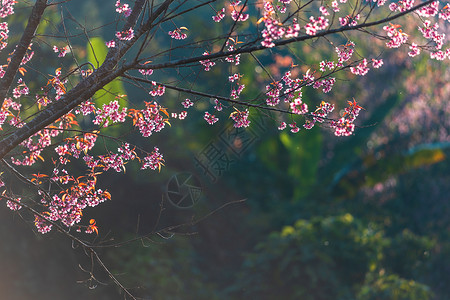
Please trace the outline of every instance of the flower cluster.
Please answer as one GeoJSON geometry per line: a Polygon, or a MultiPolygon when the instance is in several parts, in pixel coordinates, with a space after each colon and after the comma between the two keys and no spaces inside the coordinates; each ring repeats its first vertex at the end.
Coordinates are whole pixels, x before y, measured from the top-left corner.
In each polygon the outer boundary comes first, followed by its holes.
{"type": "Polygon", "coordinates": [[[194,105],[194,103],[189,99],[185,99],[182,103],[182,104],[186,109],[194,105]]]}
{"type": "MultiPolygon", "coordinates": [[[[215,62],[212,61],[208,59],[204,60],[201,60],[200,62],[203,66],[205,71],[210,71],[211,67],[215,65],[215,62]]],[[[209,55],[210,53],[206,51],[202,54],[205,56],[209,55]]]]}
{"type": "Polygon", "coordinates": [[[249,114],[248,108],[243,111],[239,111],[239,110],[235,108],[235,111],[230,114],[230,116],[234,121],[235,122],[234,125],[235,128],[247,127],[250,125],[250,121],[248,120],[249,114]]]}
{"type": "Polygon", "coordinates": [[[106,128],[110,122],[114,124],[115,123],[121,123],[125,122],[125,118],[127,115],[127,108],[123,107],[120,111],[120,106],[118,100],[114,100],[107,104],[103,104],[102,108],[97,109],[95,118],[93,122],[96,125],[101,125],[106,128]]]}
{"type": "Polygon", "coordinates": [[[294,99],[290,104],[290,108],[294,114],[304,114],[308,113],[308,108],[307,104],[302,102],[302,94],[300,91],[299,97],[294,99]]]}
{"type": "Polygon", "coordinates": [[[241,5],[240,7],[239,5],[241,1],[233,1],[230,3],[231,9],[232,7],[231,17],[233,20],[234,21],[241,21],[241,22],[245,21],[249,18],[249,14],[246,14],[242,12],[247,8],[245,7],[244,9],[241,5]]]}
{"type": "Polygon", "coordinates": [[[401,26],[399,25],[390,24],[383,27],[383,30],[385,30],[389,39],[389,41],[385,45],[389,48],[397,48],[399,47],[407,41],[408,37],[409,36],[400,29],[397,29],[401,26]]]}
{"type": "Polygon", "coordinates": [[[149,93],[150,95],[154,97],[159,96],[163,96],[165,92],[165,86],[163,85],[156,85],[158,84],[154,81],[152,81],[152,89],[149,93]]]}
{"type": "Polygon", "coordinates": [[[419,31],[422,33],[423,37],[432,41],[435,43],[435,49],[439,50],[440,49],[441,49],[444,43],[445,35],[444,33],[440,34],[439,34],[437,30],[440,26],[436,23],[432,25],[431,26],[431,21],[427,20],[423,22],[423,27],[419,27],[419,31]]]}
{"type": "Polygon", "coordinates": [[[341,26],[351,26],[349,27],[355,26],[357,25],[357,21],[360,19],[360,15],[358,13],[356,16],[348,15],[342,18],[343,17],[339,17],[339,21],[341,26]]]}
{"type": "MultiPolygon", "coordinates": [[[[240,64],[240,54],[235,54],[237,55],[230,55],[225,58],[226,61],[230,63],[234,63],[236,66],[240,64]]],[[[226,45],[227,48],[228,46],[228,51],[234,51],[235,49],[235,45],[232,44],[232,41],[236,43],[234,44],[237,44],[237,42],[230,38],[227,42],[226,45]]]]}
{"type": "Polygon", "coordinates": [[[217,14],[213,16],[212,15],[212,19],[216,22],[220,22],[225,16],[225,8],[223,8],[215,13],[217,14]]]}
{"type": "Polygon", "coordinates": [[[149,168],[153,170],[157,170],[156,169],[160,170],[162,165],[163,166],[164,166],[163,162],[164,162],[163,156],[160,152],[159,154],[159,149],[155,146],[153,152],[149,155],[145,157],[144,156],[143,163],[140,169],[145,169],[149,168]]]}
{"type": "Polygon", "coordinates": [[[0,18],[5,18],[8,16],[13,14],[14,12],[14,5],[19,2],[18,1],[12,0],[2,0],[2,2],[0,6],[0,18]]]}
{"type": "Polygon", "coordinates": [[[264,47],[270,48],[275,46],[274,40],[275,41],[284,37],[288,38],[297,37],[299,33],[301,28],[296,19],[293,20],[292,26],[286,26],[286,27],[275,18],[275,12],[273,7],[271,3],[265,1],[264,6],[264,14],[262,18],[257,23],[264,22],[265,28],[261,31],[263,39],[261,43],[264,47]]]}
{"type": "Polygon", "coordinates": [[[354,123],[353,123],[358,115],[362,108],[361,105],[360,107],[354,99],[352,103],[352,101],[348,101],[349,107],[346,108],[343,117],[341,118],[337,121],[332,121],[331,123],[331,127],[335,129],[335,135],[338,136],[350,136],[353,132],[355,127],[354,123]]]}
{"type": "Polygon", "coordinates": [[[129,29],[124,31],[120,31],[116,32],[116,36],[119,40],[128,41],[132,39],[133,39],[134,35],[134,30],[130,27],[129,29]]]}
{"type": "Polygon", "coordinates": [[[9,36],[8,35],[9,31],[8,24],[9,23],[3,22],[1,23],[0,24],[0,51],[4,49],[7,45],[6,39],[7,40],[9,36]]]}
{"type": "Polygon", "coordinates": [[[211,125],[215,124],[218,120],[218,118],[208,112],[205,112],[204,116],[204,120],[209,124],[211,125]]]}
{"type": "Polygon", "coordinates": [[[169,118],[169,115],[165,108],[161,107],[160,105],[155,102],[152,103],[146,102],[146,109],[142,110],[129,109],[129,116],[132,117],[134,126],[138,127],[143,137],[147,137],[151,136],[154,132],[158,132],[162,130],[168,122],[168,118],[162,117],[161,112],[169,118]]]}
{"type": "Polygon", "coordinates": [[[63,48],[58,48],[57,46],[53,46],[53,51],[56,53],[58,53],[58,57],[65,57],[65,56],[70,50],[69,46],[61,47],[63,48]]]}
{"type": "Polygon", "coordinates": [[[111,40],[105,43],[105,45],[109,48],[113,48],[117,45],[116,44],[114,40],[111,40]]]}
{"type": "Polygon", "coordinates": [[[181,30],[183,29],[187,30],[187,28],[186,27],[182,27],[180,28],[176,28],[175,30],[171,31],[168,32],[169,36],[174,39],[181,40],[185,39],[187,38],[187,34],[182,32],[181,30]]]}
{"type": "Polygon", "coordinates": [[[116,8],[116,12],[121,13],[123,13],[125,17],[128,17],[131,13],[132,10],[128,4],[121,4],[120,0],[117,0],[115,4],[116,8]]]}
{"type": "Polygon", "coordinates": [[[306,33],[306,34],[311,35],[315,35],[317,32],[318,31],[326,29],[329,25],[329,23],[328,19],[327,19],[322,16],[319,16],[316,20],[312,15],[309,19],[310,21],[309,23],[305,25],[306,33]]]}

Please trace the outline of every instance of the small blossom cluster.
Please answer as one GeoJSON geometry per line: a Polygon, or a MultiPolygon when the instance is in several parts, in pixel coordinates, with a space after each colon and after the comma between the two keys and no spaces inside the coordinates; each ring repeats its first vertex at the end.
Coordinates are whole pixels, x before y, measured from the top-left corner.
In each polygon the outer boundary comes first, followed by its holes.
{"type": "MultiPolygon", "coordinates": [[[[48,81],[47,86],[51,85],[55,91],[56,94],[55,99],[56,101],[60,99],[66,92],[65,84],[68,82],[68,79],[60,80],[61,72],[61,68],[59,68],[55,70],[55,76],[51,76],[53,77],[48,81]]],[[[48,100],[49,104],[52,100],[48,100]]]]}
{"type": "Polygon", "coordinates": [[[408,54],[410,57],[414,57],[420,54],[421,50],[420,49],[416,43],[412,43],[409,47],[410,51],[409,50],[408,54]]]}
{"type": "Polygon", "coordinates": [[[242,12],[246,9],[242,6],[240,6],[238,5],[242,2],[240,1],[231,1],[230,5],[232,10],[231,15],[231,19],[232,17],[233,21],[239,21],[243,22],[249,19],[249,14],[246,14],[242,12]]]}
{"type": "Polygon", "coordinates": [[[138,72],[145,76],[149,76],[153,74],[153,70],[151,69],[141,69],[137,70],[140,71],[138,72]]]}
{"type": "Polygon", "coordinates": [[[146,108],[143,110],[129,110],[129,116],[133,117],[133,124],[138,127],[143,137],[147,137],[151,136],[155,132],[159,132],[164,128],[166,123],[168,123],[168,119],[163,117],[160,113],[164,113],[168,117],[167,111],[155,102],[152,103],[146,102],[146,108]]]}
{"type": "Polygon", "coordinates": [[[221,111],[223,110],[223,106],[222,105],[219,101],[218,99],[214,99],[215,104],[214,109],[217,111],[221,111]]]}
{"type": "MultiPolygon", "coordinates": [[[[215,62],[212,61],[208,59],[204,60],[201,60],[200,62],[203,66],[205,71],[210,71],[211,67],[215,65],[215,62]]],[[[210,53],[206,51],[202,54],[205,56],[209,55],[210,53]]]]}
{"type": "Polygon", "coordinates": [[[154,97],[159,96],[163,96],[165,92],[165,86],[163,85],[156,85],[158,84],[154,81],[152,81],[152,89],[149,93],[150,95],[154,97]]]}
{"type": "Polygon", "coordinates": [[[187,111],[183,111],[179,113],[171,113],[171,117],[173,118],[177,118],[181,120],[184,120],[187,116],[187,111]]]}
{"type": "Polygon", "coordinates": [[[216,123],[219,119],[213,115],[208,112],[205,112],[204,116],[204,120],[209,124],[212,125],[216,123]]]}
{"type": "Polygon", "coordinates": [[[105,42],[105,45],[109,48],[113,48],[117,45],[116,44],[114,40],[109,40],[111,41],[105,42]]]}
{"type": "Polygon", "coordinates": [[[360,63],[355,67],[350,67],[351,74],[352,73],[356,75],[363,76],[367,74],[370,69],[369,69],[367,60],[365,57],[361,63],[360,63]]]}
{"type": "Polygon", "coordinates": [[[314,126],[316,122],[323,123],[325,119],[328,115],[330,113],[335,109],[334,105],[324,101],[322,101],[315,111],[309,114],[313,116],[312,119],[307,119],[304,125],[302,126],[306,129],[312,129],[314,126]]]}
{"type": "Polygon", "coordinates": [[[261,31],[263,39],[261,43],[264,47],[271,48],[275,46],[274,41],[278,40],[284,37],[287,38],[297,37],[301,29],[299,25],[294,18],[292,26],[287,26],[287,28],[276,19],[274,9],[271,3],[267,2],[264,2],[264,14],[259,22],[264,22],[265,28],[261,31]]]}
{"type": "Polygon", "coordinates": [[[236,109],[235,110],[237,111],[232,112],[230,115],[230,116],[234,121],[235,122],[234,125],[235,128],[247,127],[250,125],[250,121],[248,120],[249,114],[248,108],[243,111],[240,111],[236,109]]]}
{"type": "Polygon", "coordinates": [[[352,42],[350,41],[346,43],[347,44],[335,48],[335,50],[338,56],[338,62],[336,65],[336,67],[342,67],[344,62],[348,61],[352,56],[354,52],[354,50],[355,44],[352,42]]]}
{"type": "Polygon", "coordinates": [[[267,89],[266,96],[268,97],[266,100],[266,104],[270,106],[275,106],[279,104],[281,95],[285,97],[284,101],[289,102],[293,100],[296,96],[296,92],[300,91],[302,84],[306,85],[310,85],[310,78],[298,79],[299,78],[293,79],[291,77],[291,72],[287,71],[283,76],[281,81],[274,82],[266,86],[266,91],[267,89]],[[283,81],[286,87],[283,92],[284,85],[283,87],[283,81]]]}
{"type": "Polygon", "coordinates": [[[65,138],[66,143],[60,145],[55,148],[55,152],[59,155],[59,159],[60,163],[64,165],[68,162],[67,156],[72,156],[79,159],[81,153],[86,153],[93,148],[97,139],[97,134],[91,133],[85,133],[81,136],[76,136],[72,138],[65,138]]]}
{"type": "Polygon", "coordinates": [[[245,87],[245,85],[243,84],[239,84],[238,82],[236,89],[232,89],[230,94],[230,98],[234,100],[238,99],[240,94],[241,94],[243,90],[245,87]]]}
{"type": "Polygon", "coordinates": [[[187,34],[182,32],[181,29],[186,28],[184,27],[180,28],[176,28],[175,30],[171,31],[168,32],[169,36],[174,39],[181,40],[185,39],[187,38],[187,34]]]}
{"type": "Polygon", "coordinates": [[[58,48],[57,46],[53,46],[53,51],[56,53],[58,53],[58,57],[65,57],[65,56],[70,50],[69,46],[61,47],[63,48],[58,48]]]}
{"type": "Polygon", "coordinates": [[[383,27],[383,30],[385,30],[389,39],[389,41],[385,45],[389,48],[397,48],[399,47],[407,41],[408,37],[409,36],[400,29],[396,30],[401,26],[399,25],[390,24],[383,27]]]}
{"type": "Polygon", "coordinates": [[[92,122],[96,125],[100,125],[106,128],[110,123],[121,123],[125,122],[125,118],[127,115],[127,108],[123,107],[120,111],[120,106],[118,100],[114,100],[107,104],[103,104],[102,108],[97,109],[95,118],[92,122]]]}
{"type": "Polygon", "coordinates": [[[327,19],[322,16],[319,16],[316,20],[312,15],[309,19],[310,21],[305,26],[306,34],[311,35],[315,35],[317,32],[318,31],[326,29],[329,25],[329,23],[328,19],[327,19]]]}
{"type": "Polygon", "coordinates": [[[130,27],[129,29],[124,31],[120,31],[116,32],[116,37],[120,40],[124,41],[128,41],[132,39],[133,39],[134,35],[134,30],[130,27]]]}
{"type": "Polygon", "coordinates": [[[149,168],[153,170],[159,169],[157,170],[161,170],[161,166],[164,166],[164,161],[163,156],[160,152],[159,154],[159,149],[155,146],[153,152],[149,155],[143,158],[143,163],[141,167],[141,169],[147,169],[149,168]]]}
{"type": "Polygon", "coordinates": [[[212,15],[212,19],[216,22],[220,22],[225,16],[225,8],[223,8],[215,13],[217,14],[213,16],[212,15]]]}
{"type": "Polygon", "coordinates": [[[356,16],[348,15],[342,18],[343,17],[339,17],[339,21],[341,26],[347,26],[352,27],[357,25],[358,23],[359,18],[360,20],[360,16],[358,13],[356,16]]]}
{"type": "Polygon", "coordinates": [[[96,108],[93,102],[89,101],[84,101],[74,110],[75,114],[80,114],[80,113],[85,116],[96,112],[96,108]]]}
{"type": "Polygon", "coordinates": [[[389,9],[392,11],[396,11],[403,12],[412,9],[414,6],[414,0],[403,0],[396,3],[394,2],[389,5],[389,9]]]}
{"type": "Polygon", "coordinates": [[[290,104],[290,108],[294,114],[304,114],[308,113],[308,106],[307,104],[302,102],[302,93],[300,92],[299,96],[293,100],[290,104]]]}
{"type": "Polygon", "coordinates": [[[129,5],[130,4],[121,4],[120,0],[117,0],[115,4],[116,8],[116,12],[121,13],[123,13],[125,17],[128,17],[131,13],[132,10],[131,9],[129,5]]]}
{"type": "Polygon", "coordinates": [[[356,101],[352,101],[354,102],[348,101],[349,107],[345,108],[344,116],[337,121],[332,121],[331,123],[331,127],[335,129],[335,135],[338,136],[350,136],[354,131],[355,126],[354,123],[355,120],[362,108],[362,107],[358,105],[356,101]]]}
{"type": "Polygon", "coordinates": [[[19,78],[18,80],[18,84],[13,90],[13,97],[16,99],[20,98],[23,95],[28,95],[30,91],[27,85],[24,83],[22,78],[19,78]]]}
{"type": "MultiPolygon", "coordinates": [[[[230,55],[225,58],[226,61],[230,63],[234,63],[236,66],[240,64],[240,54],[235,54],[237,55],[230,55]]],[[[231,43],[231,40],[228,40],[226,44],[226,47],[228,47],[228,51],[233,51],[235,50],[235,46],[231,43]]]]}
{"type": "Polygon", "coordinates": [[[47,207],[47,211],[43,213],[44,214],[46,221],[38,217],[35,220],[35,224],[39,232],[46,233],[51,230],[51,225],[46,220],[51,221],[55,222],[59,221],[66,226],[70,228],[81,221],[83,211],[87,206],[94,207],[107,200],[111,199],[110,193],[101,189],[96,189],[96,177],[91,176],[74,178],[73,176],[68,175],[67,171],[61,170],[63,175],[59,176],[60,170],[54,168],[52,180],[64,185],[70,183],[74,183],[69,187],[58,195],[58,194],[53,195],[50,199],[44,198],[40,202],[47,207]]]}
{"type": "Polygon", "coordinates": [[[316,80],[313,85],[313,88],[318,89],[318,88],[322,88],[322,90],[325,94],[326,93],[330,92],[334,85],[336,81],[336,79],[332,77],[328,78],[325,78],[321,80],[316,80]]]}
{"type": "MultiPolygon", "coordinates": [[[[10,210],[15,211],[21,210],[22,206],[12,201],[8,200],[7,201],[7,206],[10,210]]],[[[14,199],[15,201],[20,202],[21,200],[21,198],[18,198],[14,199]]]]}
{"type": "Polygon", "coordinates": [[[189,99],[185,99],[182,103],[182,104],[184,107],[184,108],[188,109],[190,107],[194,105],[194,103],[189,99]]]}
{"type": "Polygon", "coordinates": [[[6,39],[7,40],[9,36],[8,35],[9,31],[8,24],[9,23],[3,22],[1,23],[0,24],[0,51],[4,49],[7,45],[6,39]]]}
{"type": "Polygon", "coordinates": [[[435,48],[439,50],[441,49],[444,43],[445,37],[445,33],[439,34],[437,30],[440,26],[436,23],[433,25],[431,25],[431,21],[427,20],[423,22],[423,27],[419,27],[419,31],[422,33],[423,37],[432,41],[436,44],[435,48]]]}
{"type": "Polygon", "coordinates": [[[19,2],[18,1],[12,0],[2,0],[0,7],[0,18],[5,18],[8,16],[13,14],[14,12],[14,5],[19,2]]]}

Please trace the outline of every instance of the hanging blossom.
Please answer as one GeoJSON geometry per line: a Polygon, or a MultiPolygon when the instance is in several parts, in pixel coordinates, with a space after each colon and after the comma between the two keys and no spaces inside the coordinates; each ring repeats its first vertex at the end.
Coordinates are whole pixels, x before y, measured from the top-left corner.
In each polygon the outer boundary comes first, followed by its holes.
{"type": "Polygon", "coordinates": [[[361,63],[360,63],[355,67],[350,67],[350,70],[352,74],[363,76],[367,74],[370,69],[369,69],[367,60],[365,57],[361,63]]]}
{"type": "Polygon", "coordinates": [[[179,28],[174,29],[176,30],[170,31],[168,32],[169,36],[174,39],[181,40],[185,39],[187,38],[187,34],[181,31],[184,30],[189,30],[185,27],[181,27],[179,28]]]}
{"type": "Polygon", "coordinates": [[[212,15],[212,19],[216,22],[220,22],[225,16],[225,8],[223,8],[215,13],[217,14],[213,16],[212,15]]]}
{"type": "Polygon", "coordinates": [[[324,101],[322,101],[315,111],[309,114],[313,116],[312,119],[307,119],[304,125],[302,126],[306,129],[312,129],[314,126],[316,122],[323,123],[325,119],[328,115],[330,113],[335,109],[334,105],[324,101]]]}
{"type": "Polygon", "coordinates": [[[354,52],[354,50],[355,44],[352,42],[350,41],[345,44],[335,48],[335,50],[338,56],[338,62],[336,65],[336,67],[342,67],[344,62],[348,61],[352,56],[354,52]]]}
{"type": "Polygon", "coordinates": [[[204,120],[209,124],[212,125],[216,123],[219,119],[213,115],[208,112],[205,112],[204,116],[204,120]]]}
{"type": "Polygon", "coordinates": [[[345,109],[343,117],[341,118],[337,121],[332,121],[331,123],[331,127],[335,129],[335,135],[338,136],[347,136],[351,135],[354,131],[355,127],[354,123],[353,123],[358,115],[362,108],[362,107],[358,105],[356,101],[354,99],[353,103],[352,101],[348,101],[349,106],[345,109]]]}
{"type": "Polygon", "coordinates": [[[223,110],[223,106],[222,105],[219,101],[218,99],[214,99],[215,103],[214,109],[217,111],[221,111],[223,110]]]}
{"type": "Polygon", "coordinates": [[[163,85],[159,85],[154,81],[152,81],[152,89],[149,93],[150,95],[154,97],[159,96],[163,96],[165,92],[165,86],[163,85]]]}
{"type": "MultiPolygon", "coordinates": [[[[211,67],[215,65],[215,62],[210,61],[212,60],[207,59],[205,60],[201,60],[200,63],[204,66],[204,70],[206,71],[210,71],[211,67]]],[[[205,56],[210,54],[210,53],[206,51],[202,54],[205,56]]]]}
{"type": "Polygon", "coordinates": [[[293,133],[298,133],[300,130],[300,128],[298,127],[296,122],[294,122],[290,124],[289,125],[290,128],[291,126],[291,130],[289,130],[293,133]]]}
{"type": "Polygon", "coordinates": [[[249,16],[249,14],[242,13],[244,12],[242,11],[246,10],[246,6],[244,9],[241,5],[240,7],[239,5],[241,1],[231,1],[230,5],[232,9],[231,16],[231,17],[233,20],[234,21],[240,21],[242,22],[248,20],[249,16]]]}
{"type": "Polygon", "coordinates": [[[290,108],[294,114],[304,114],[308,113],[308,107],[306,103],[303,103],[301,97],[302,97],[302,93],[300,92],[299,96],[290,103],[290,108]]]}
{"type": "MultiPolygon", "coordinates": [[[[237,55],[230,55],[225,58],[226,61],[230,63],[234,63],[236,66],[240,64],[240,54],[235,54],[237,55]]],[[[234,51],[235,49],[235,45],[232,44],[232,42],[237,43],[234,39],[230,38],[226,43],[226,47],[228,47],[228,51],[234,51]]]]}
{"type": "Polygon", "coordinates": [[[420,49],[416,43],[412,43],[409,47],[410,51],[409,50],[408,54],[410,57],[414,57],[420,54],[421,50],[420,49]]]}
{"type": "Polygon", "coordinates": [[[57,46],[53,46],[53,51],[56,53],[58,53],[58,57],[65,57],[65,56],[69,51],[70,53],[70,49],[69,46],[61,47],[63,48],[58,48],[57,46]]]}

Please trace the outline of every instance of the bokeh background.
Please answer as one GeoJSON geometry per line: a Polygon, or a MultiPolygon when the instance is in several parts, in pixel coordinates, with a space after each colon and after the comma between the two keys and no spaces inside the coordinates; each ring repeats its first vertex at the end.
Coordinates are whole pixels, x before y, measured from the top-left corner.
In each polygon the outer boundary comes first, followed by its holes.
{"type": "MultiPolygon", "coordinates": [[[[117,277],[138,296],[154,299],[337,299],[350,300],[402,299],[407,300],[450,299],[449,277],[450,271],[450,101],[450,73],[446,64],[431,62],[425,55],[411,59],[404,52],[383,50],[383,44],[356,35],[350,37],[361,47],[360,52],[376,51],[384,57],[384,66],[362,78],[341,73],[332,92],[325,95],[312,90],[304,90],[304,98],[312,108],[324,99],[342,107],[354,97],[365,109],[361,113],[355,135],[338,139],[328,127],[320,127],[294,134],[278,131],[274,120],[252,110],[252,124],[248,130],[234,130],[226,111],[215,126],[210,126],[202,119],[204,111],[215,105],[207,100],[190,98],[196,102],[185,121],[173,121],[172,126],[144,141],[132,133],[126,136],[129,141],[150,150],[157,145],[167,161],[161,172],[139,172],[139,166],[129,163],[126,174],[104,173],[99,184],[113,194],[112,200],[86,212],[86,219],[95,218],[100,229],[97,241],[122,241],[168,226],[191,222],[214,212],[199,223],[181,227],[177,235],[156,235],[118,247],[100,249],[100,254],[117,277]],[[176,179],[189,184],[181,187],[173,184],[176,179]]],[[[11,211],[4,204],[0,209],[0,299],[122,299],[119,290],[95,264],[93,272],[100,283],[89,279],[90,261],[81,248],[56,232],[43,235],[36,233],[31,220],[11,211]]],[[[90,33],[100,45],[112,36],[115,26],[101,26],[114,21],[110,1],[73,1],[62,8],[54,7],[47,13],[48,27],[59,26],[62,10],[69,31],[77,31],[77,25],[68,18],[80,19],[86,28],[98,28],[90,33]]],[[[258,59],[278,78],[295,62],[299,73],[321,57],[333,59],[332,46],[319,40],[278,51],[257,53],[258,59]]],[[[241,71],[246,88],[242,97],[253,98],[265,91],[266,75],[249,57],[242,56],[241,71]]],[[[228,73],[218,67],[207,73],[194,69],[186,71],[186,78],[196,77],[194,88],[207,92],[228,92],[223,83],[228,73]]],[[[205,28],[204,22],[208,22],[213,12],[206,9],[177,20],[178,27],[188,25],[191,36],[220,32],[220,28],[205,28]]],[[[37,63],[48,66],[47,74],[52,74],[58,66],[71,63],[57,58],[49,46],[37,50],[37,63]]],[[[146,92],[124,82],[115,84],[136,104],[150,100],[146,92]]],[[[181,110],[181,101],[188,96],[169,91],[161,101],[168,109],[181,110]]],[[[79,60],[89,60],[89,50],[84,36],[71,40],[79,60]]],[[[148,52],[169,47],[172,40],[161,36],[149,47],[148,52]]],[[[154,74],[161,81],[175,79],[176,70],[164,70],[154,74]]],[[[26,18],[18,14],[13,16],[15,32],[20,33],[26,18]]],[[[123,134],[120,128],[110,128],[110,134],[123,134]]]]}

